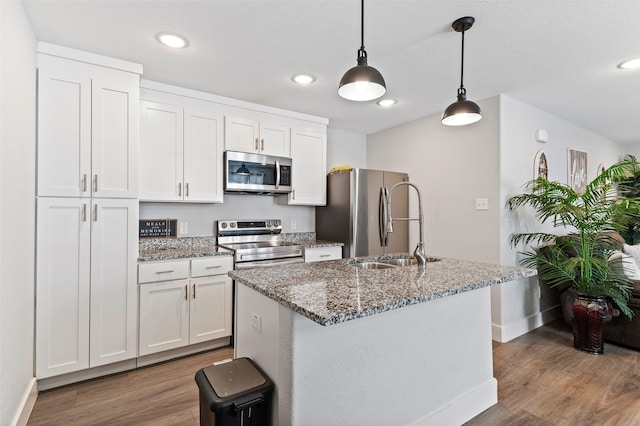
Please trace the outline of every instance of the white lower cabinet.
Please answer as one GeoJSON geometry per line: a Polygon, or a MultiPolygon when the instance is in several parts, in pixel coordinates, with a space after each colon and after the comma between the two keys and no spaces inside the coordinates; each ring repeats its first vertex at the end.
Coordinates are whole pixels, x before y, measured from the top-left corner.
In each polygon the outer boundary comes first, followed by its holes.
{"type": "Polygon", "coordinates": [[[305,248],[304,255],[305,259],[305,263],[309,263],[314,262],[331,260],[340,259],[342,258],[342,246],[324,246],[326,247],[321,247],[305,248]]]}
{"type": "Polygon", "coordinates": [[[137,297],[135,271],[137,252],[137,233],[138,201],[133,199],[104,199],[50,198],[37,199],[36,332],[36,378],[41,379],[125,360],[136,357],[137,327],[137,297]]]}
{"type": "Polygon", "coordinates": [[[139,314],[139,355],[143,356],[231,335],[232,307],[232,280],[226,273],[233,269],[233,261],[231,256],[216,256],[214,257],[175,261],[140,263],[139,268],[140,309],[139,314]]]}

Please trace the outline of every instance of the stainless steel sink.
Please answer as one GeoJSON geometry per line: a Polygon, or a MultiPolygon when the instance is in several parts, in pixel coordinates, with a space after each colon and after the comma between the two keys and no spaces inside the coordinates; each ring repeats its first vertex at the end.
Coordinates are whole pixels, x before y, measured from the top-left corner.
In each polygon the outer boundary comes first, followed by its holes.
{"type": "Polygon", "coordinates": [[[371,262],[354,263],[351,265],[360,269],[386,269],[395,268],[396,266],[386,263],[377,262],[373,261],[369,261],[371,262]]]}
{"type": "Polygon", "coordinates": [[[396,266],[407,266],[416,265],[418,261],[414,258],[400,258],[398,259],[391,259],[380,261],[383,263],[396,266]]]}
{"type": "MultiPolygon", "coordinates": [[[[391,265],[398,266],[410,266],[418,264],[416,258],[398,258],[396,259],[391,259],[381,260],[380,262],[391,265]]],[[[441,259],[430,257],[426,258],[426,262],[433,262],[438,261],[441,259]]]]}

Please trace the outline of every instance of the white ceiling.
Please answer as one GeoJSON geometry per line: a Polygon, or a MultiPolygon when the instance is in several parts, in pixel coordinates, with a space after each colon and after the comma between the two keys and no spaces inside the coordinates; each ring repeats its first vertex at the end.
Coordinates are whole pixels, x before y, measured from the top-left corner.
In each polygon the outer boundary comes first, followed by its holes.
{"type": "Polygon", "coordinates": [[[474,27],[465,33],[465,84],[469,100],[479,101],[502,93],[528,103],[613,140],[624,143],[640,142],[640,71],[624,71],[615,67],[623,60],[640,56],[640,1],[495,0],[477,1],[412,1],[366,0],[365,5],[365,45],[370,65],[378,69],[387,81],[388,95],[399,102],[391,109],[383,109],[374,102],[355,103],[339,98],[336,91],[341,75],[355,64],[360,41],[360,0],[323,1],[211,1],[85,1],[25,0],[25,8],[39,40],[144,64],[144,78],[243,100],[330,118],[331,127],[368,134],[422,117],[439,113],[455,99],[459,84],[461,36],[450,28],[454,19],[469,15],[477,18],[474,27]],[[189,37],[190,47],[174,51],[157,43],[154,35],[160,31],[174,31],[189,37]],[[289,77],[298,72],[314,73],[318,80],[309,87],[294,86],[289,77]]]}

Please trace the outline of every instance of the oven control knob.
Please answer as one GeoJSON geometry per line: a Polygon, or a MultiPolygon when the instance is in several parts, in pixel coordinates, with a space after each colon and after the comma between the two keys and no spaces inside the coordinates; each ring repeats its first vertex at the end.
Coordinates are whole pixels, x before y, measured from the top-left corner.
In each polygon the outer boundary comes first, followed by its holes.
{"type": "Polygon", "coordinates": [[[224,229],[226,229],[228,225],[226,222],[222,222],[221,224],[221,228],[224,229]]]}
{"type": "Polygon", "coordinates": [[[236,223],[235,222],[231,222],[230,225],[231,228],[235,228],[236,227],[236,223]]]}

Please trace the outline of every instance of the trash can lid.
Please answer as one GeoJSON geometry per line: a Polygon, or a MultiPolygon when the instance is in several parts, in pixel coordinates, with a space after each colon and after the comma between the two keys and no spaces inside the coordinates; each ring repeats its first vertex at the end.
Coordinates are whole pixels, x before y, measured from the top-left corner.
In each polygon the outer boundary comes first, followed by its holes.
{"type": "Polygon", "coordinates": [[[212,365],[204,368],[203,371],[206,377],[217,396],[221,398],[234,395],[262,385],[266,383],[264,376],[256,369],[249,359],[245,358],[239,358],[228,362],[216,365],[212,365]]]}

